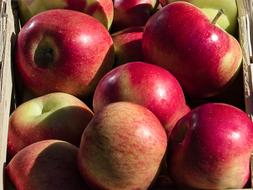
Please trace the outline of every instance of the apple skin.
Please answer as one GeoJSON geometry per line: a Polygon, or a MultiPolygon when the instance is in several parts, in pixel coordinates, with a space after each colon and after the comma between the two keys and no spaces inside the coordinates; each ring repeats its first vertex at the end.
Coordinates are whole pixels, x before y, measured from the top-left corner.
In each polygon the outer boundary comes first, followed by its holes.
{"type": "Polygon", "coordinates": [[[56,9],[42,12],[30,19],[21,29],[18,35],[15,52],[17,69],[26,87],[32,91],[37,96],[59,91],[68,93],[80,97],[84,97],[88,96],[93,92],[98,81],[105,73],[111,69],[114,61],[114,51],[112,38],[106,28],[94,18],[88,15],[76,11],[60,9],[56,9]]]}
{"type": "Polygon", "coordinates": [[[218,27],[212,24],[200,9],[189,3],[181,1],[172,3],[164,7],[150,18],[145,27],[143,34],[143,53],[146,61],[163,67],[171,72],[178,80],[187,94],[192,97],[197,98],[203,98],[213,96],[217,94],[227,86],[234,79],[240,68],[242,57],[242,51],[239,43],[234,37],[218,27]]]}
{"type": "MultiPolygon", "coordinates": [[[[217,24],[218,25],[229,33],[233,35],[237,34],[237,7],[236,0],[182,0],[188,2],[200,8],[203,12],[203,13],[207,15],[211,22],[216,15],[218,11],[222,8],[224,12],[224,14],[218,19],[217,24]]],[[[167,0],[167,3],[170,3],[175,2],[180,0],[167,0]]]]}
{"type": "Polygon", "coordinates": [[[142,106],[128,102],[117,102],[115,103],[111,103],[95,114],[92,120],[84,131],[80,145],[80,148],[78,154],[78,163],[80,172],[87,184],[91,186],[94,189],[112,189],[116,190],[137,189],[147,189],[158,174],[160,165],[165,154],[167,143],[167,137],[164,128],[154,114],[146,108],[142,106]]]}
{"type": "Polygon", "coordinates": [[[250,170],[250,156],[253,149],[253,124],[246,113],[235,107],[228,104],[220,103],[207,103],[197,107],[181,119],[173,129],[168,144],[168,166],[170,174],[174,181],[182,186],[200,189],[238,189],[243,188],[249,178],[250,170]]]}
{"type": "Polygon", "coordinates": [[[78,190],[88,190],[87,186],[80,175],[77,165],[76,161],[77,157],[78,149],[77,147],[71,144],[64,141],[54,140],[46,140],[44,141],[40,141],[26,147],[16,154],[8,164],[5,169],[7,174],[17,190],[54,190],[58,189],[65,190],[69,190],[73,189],[78,190]]]}
{"type": "Polygon", "coordinates": [[[124,29],[114,33],[111,35],[114,43],[115,55],[115,65],[121,65],[128,62],[135,61],[144,61],[144,57],[142,51],[142,41],[143,27],[130,27],[125,29],[124,29]]]}
{"type": "Polygon", "coordinates": [[[114,0],[114,17],[112,26],[113,30],[121,30],[129,27],[138,26],[144,26],[149,18],[152,14],[156,7],[158,3],[157,0],[127,0],[129,1],[121,0],[114,0]]]}
{"type": "Polygon", "coordinates": [[[93,109],[95,113],[102,109],[106,105],[113,102],[122,101],[129,101],[144,106],[153,112],[158,118],[165,128],[168,136],[170,134],[171,130],[179,119],[184,115],[189,112],[189,108],[186,104],[184,94],[180,85],[175,77],[166,70],[155,65],[142,62],[129,62],[115,68],[109,72],[101,79],[96,88],[93,98],[93,109]]]}
{"type": "Polygon", "coordinates": [[[32,17],[41,12],[53,9],[66,9],[73,10],[85,13],[92,16],[97,19],[108,29],[109,29],[112,23],[113,19],[114,12],[113,3],[111,0],[52,0],[18,0],[20,19],[23,26],[31,17],[32,17]]]}
{"type": "Polygon", "coordinates": [[[46,95],[35,98],[25,102],[17,107],[11,115],[9,121],[8,144],[8,154],[11,158],[19,151],[26,146],[38,141],[49,139],[57,139],[66,141],[71,143],[77,146],[79,146],[81,138],[83,131],[93,116],[93,113],[87,105],[77,98],[71,95],[64,93],[52,93],[47,95],[46,95]]]}

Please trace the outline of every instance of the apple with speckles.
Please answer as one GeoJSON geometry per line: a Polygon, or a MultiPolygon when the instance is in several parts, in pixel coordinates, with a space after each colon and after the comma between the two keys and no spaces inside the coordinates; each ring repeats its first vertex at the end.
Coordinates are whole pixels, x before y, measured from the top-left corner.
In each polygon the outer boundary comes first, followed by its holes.
{"type": "Polygon", "coordinates": [[[111,35],[114,43],[115,53],[115,65],[119,65],[132,61],[143,61],[144,57],[142,51],[142,41],[143,27],[131,27],[124,29],[114,33],[111,35]]]}
{"type": "Polygon", "coordinates": [[[93,106],[94,112],[101,110],[104,106],[113,102],[122,101],[128,101],[142,105],[151,110],[158,118],[166,130],[168,136],[176,123],[182,116],[189,112],[189,107],[187,106],[183,91],[177,79],[169,72],[161,67],[143,62],[129,62],[115,68],[106,74],[99,82],[95,90],[93,98],[93,106]]]}
{"type": "Polygon", "coordinates": [[[153,13],[159,3],[158,0],[114,0],[114,17],[112,27],[112,29],[117,30],[119,30],[134,26],[143,26],[145,25],[147,21],[153,13]]]}
{"type": "Polygon", "coordinates": [[[15,64],[25,86],[37,96],[47,94],[53,92],[65,92],[82,98],[90,96],[93,92],[97,83],[103,75],[111,69],[114,62],[114,50],[112,38],[104,26],[94,18],[88,15],[76,11],[61,9],[55,9],[42,12],[30,19],[21,29],[18,35],[15,51],[15,64]]]}
{"type": "Polygon", "coordinates": [[[17,153],[10,161],[7,165],[5,169],[7,175],[10,179],[10,184],[12,183],[15,188],[13,189],[22,190],[87,190],[89,189],[82,178],[79,172],[76,160],[78,152],[78,148],[70,143],[64,141],[54,140],[45,140],[37,142],[26,147],[17,153]]]}
{"type": "Polygon", "coordinates": [[[108,29],[110,29],[113,19],[114,11],[113,4],[112,0],[18,0],[18,4],[20,20],[23,26],[31,17],[32,17],[39,13],[47,10],[56,9],[68,9],[77,11],[85,13],[92,16],[97,19],[108,29]]]}
{"type": "Polygon", "coordinates": [[[160,166],[165,154],[167,145],[167,137],[164,129],[157,117],[148,109],[140,105],[128,102],[116,102],[108,105],[95,114],[93,118],[83,133],[78,154],[78,164],[80,172],[87,184],[91,186],[94,189],[112,189],[116,190],[143,189],[147,189],[155,179],[159,171],[160,166]]]}
{"type": "Polygon", "coordinates": [[[64,93],[51,93],[46,95],[35,98],[25,102],[18,106],[12,113],[9,119],[8,144],[7,144],[9,157],[13,157],[16,153],[25,147],[29,145],[38,141],[49,139],[57,139],[66,141],[71,143],[77,146],[79,146],[81,138],[83,131],[93,116],[93,113],[89,107],[83,102],[77,98],[71,95],[64,93]]]}
{"type": "Polygon", "coordinates": [[[240,189],[244,187],[248,180],[250,175],[250,156],[253,150],[253,123],[245,112],[231,105],[222,103],[209,103],[198,106],[182,118],[173,129],[168,144],[168,169],[172,178],[179,186],[190,187],[198,189],[240,189]]]}
{"type": "Polygon", "coordinates": [[[242,56],[242,51],[239,43],[233,36],[226,32],[209,20],[205,14],[200,9],[193,5],[183,1],[182,1],[169,4],[162,8],[149,19],[144,29],[142,42],[143,52],[146,61],[161,66],[169,71],[177,78],[185,92],[191,97],[200,98],[210,97],[219,93],[231,83],[238,73],[241,64],[242,56]]]}

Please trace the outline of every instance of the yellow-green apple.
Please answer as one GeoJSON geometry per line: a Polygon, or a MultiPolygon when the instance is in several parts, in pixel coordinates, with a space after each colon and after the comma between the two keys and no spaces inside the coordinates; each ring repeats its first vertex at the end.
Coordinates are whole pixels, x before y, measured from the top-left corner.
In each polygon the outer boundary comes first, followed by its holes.
{"type": "Polygon", "coordinates": [[[171,72],[178,80],[187,94],[196,98],[210,97],[218,93],[226,87],[235,77],[240,67],[242,58],[242,51],[239,42],[231,35],[209,21],[206,15],[197,7],[189,3],[181,1],[182,2],[175,2],[165,6],[153,15],[146,24],[143,34],[142,44],[143,48],[143,53],[146,61],[152,63],[162,66],[171,72]]]}
{"type": "Polygon", "coordinates": [[[186,104],[184,94],[180,85],[176,78],[166,70],[161,67],[143,62],[129,62],[115,68],[106,74],[99,82],[96,88],[93,98],[93,106],[94,112],[101,110],[104,106],[113,102],[122,101],[128,101],[142,105],[151,110],[158,118],[165,128],[168,135],[170,134],[171,130],[177,121],[184,115],[189,112],[189,108],[186,104]]]}
{"type": "Polygon", "coordinates": [[[88,189],[78,170],[76,159],[77,159],[78,148],[70,143],[64,141],[54,140],[46,140],[37,142],[26,147],[16,154],[11,160],[8,164],[5,170],[12,183],[13,183],[17,190],[83,190],[88,189]]]}
{"type": "Polygon", "coordinates": [[[253,148],[253,124],[246,113],[239,109],[228,104],[220,103],[207,103],[199,106],[183,117],[172,130],[168,145],[168,167],[171,176],[175,182],[182,186],[200,189],[238,189],[243,188],[249,178],[250,170],[250,158],[253,148]]]}
{"type": "Polygon", "coordinates": [[[147,21],[149,18],[153,13],[158,4],[158,0],[127,0],[129,1],[121,0],[114,0],[114,17],[112,25],[113,30],[118,30],[126,28],[133,26],[144,26],[147,21]]]}
{"type": "MultiPolygon", "coordinates": [[[[221,16],[217,22],[217,24],[231,34],[234,35],[237,33],[237,7],[236,0],[182,0],[188,2],[200,8],[208,17],[211,22],[215,17],[218,11],[221,9],[224,11],[224,14],[222,15],[221,16]]],[[[166,2],[163,4],[166,4],[178,1],[180,0],[167,0],[163,1],[166,2]]]]}
{"type": "Polygon", "coordinates": [[[94,113],[89,109],[87,105],[77,98],[71,95],[64,93],[52,93],[47,95],[46,95],[35,98],[25,102],[17,107],[11,115],[9,121],[8,144],[8,152],[11,157],[23,148],[28,145],[38,141],[49,139],[55,139],[64,140],[73,144],[79,146],[82,133],[84,129],[92,118],[94,113]]]}
{"type": "Polygon", "coordinates": [[[15,51],[16,65],[23,81],[26,87],[30,89],[37,95],[43,95],[51,92],[62,91],[79,97],[88,96],[93,91],[98,81],[107,71],[111,69],[114,59],[114,50],[112,38],[104,26],[94,18],[88,15],[76,11],[61,9],[56,9],[43,12],[31,18],[21,29],[18,35],[17,43],[15,51]]]}
{"type": "Polygon", "coordinates": [[[109,29],[112,23],[113,19],[113,13],[114,11],[113,4],[112,0],[19,0],[18,3],[20,19],[20,20],[23,26],[29,19],[37,14],[47,10],[56,9],[68,9],[77,11],[85,13],[94,17],[100,21],[107,29],[109,29]]]}
{"type": "Polygon", "coordinates": [[[112,38],[114,43],[115,53],[115,65],[119,65],[132,61],[142,61],[144,60],[142,50],[142,41],[143,27],[130,27],[117,32],[116,32],[112,34],[112,38]]]}
{"type": "Polygon", "coordinates": [[[164,157],[167,145],[167,137],[163,127],[155,115],[146,108],[140,105],[128,102],[117,102],[115,103],[111,103],[95,114],[93,118],[83,133],[78,154],[78,164],[80,172],[87,184],[88,184],[95,189],[116,189],[120,190],[135,189],[147,189],[158,174],[160,165],[164,157]]]}

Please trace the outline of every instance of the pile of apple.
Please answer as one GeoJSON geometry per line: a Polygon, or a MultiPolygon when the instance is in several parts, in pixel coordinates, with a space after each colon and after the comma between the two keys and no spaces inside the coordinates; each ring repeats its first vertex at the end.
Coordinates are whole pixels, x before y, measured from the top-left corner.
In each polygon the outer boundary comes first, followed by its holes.
{"type": "MultiPolygon", "coordinates": [[[[98,189],[105,190],[184,189],[211,189],[242,188],[248,185],[250,173],[250,156],[253,149],[253,124],[241,106],[220,101],[214,97],[230,97],[236,95],[236,90],[229,91],[230,87],[236,84],[241,71],[242,51],[236,38],[237,30],[237,10],[235,0],[191,0],[185,1],[129,0],[18,0],[21,27],[15,46],[14,61],[19,87],[23,88],[21,96],[25,97],[17,108],[12,112],[9,122],[8,145],[8,158],[6,168],[6,189],[29,190],[75,190],[98,189]]],[[[241,104],[243,101],[243,94],[239,93],[241,104]]],[[[239,83],[239,92],[243,85],[239,83]]]]}

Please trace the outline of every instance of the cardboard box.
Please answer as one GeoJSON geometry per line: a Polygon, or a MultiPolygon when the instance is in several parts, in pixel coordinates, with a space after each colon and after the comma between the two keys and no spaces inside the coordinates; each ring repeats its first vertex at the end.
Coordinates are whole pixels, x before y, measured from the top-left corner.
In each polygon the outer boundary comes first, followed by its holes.
{"type": "MultiPolygon", "coordinates": [[[[12,61],[13,55],[12,54],[15,41],[19,29],[19,25],[17,15],[17,9],[16,5],[17,1],[9,0],[0,0],[0,14],[1,18],[0,23],[0,148],[0,168],[1,166],[0,175],[0,190],[4,190],[4,168],[6,163],[6,159],[8,126],[8,121],[11,110],[15,108],[17,99],[16,92],[15,83],[12,66],[13,60],[12,61]]],[[[237,0],[238,10],[239,35],[239,39],[243,52],[243,63],[242,68],[243,72],[242,77],[243,77],[242,84],[244,91],[244,102],[245,110],[253,121],[253,54],[251,45],[253,41],[253,0],[237,0]]],[[[253,163],[251,169],[253,172],[253,163]]],[[[251,179],[251,185],[253,182],[251,179]]]]}
{"type": "Polygon", "coordinates": [[[8,124],[8,119],[10,112],[11,103],[12,95],[12,81],[11,58],[11,45],[12,47],[11,38],[13,29],[11,24],[13,21],[13,19],[10,8],[10,1],[1,0],[1,7],[0,14],[1,18],[0,23],[0,148],[0,168],[1,166],[0,175],[0,189],[2,190],[4,189],[3,185],[4,177],[4,169],[6,158],[6,153],[7,149],[6,144],[7,144],[8,124]]]}

